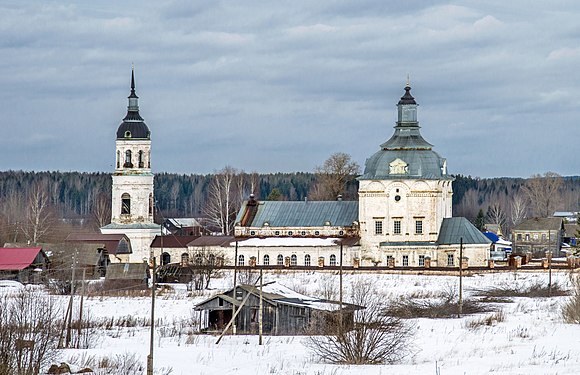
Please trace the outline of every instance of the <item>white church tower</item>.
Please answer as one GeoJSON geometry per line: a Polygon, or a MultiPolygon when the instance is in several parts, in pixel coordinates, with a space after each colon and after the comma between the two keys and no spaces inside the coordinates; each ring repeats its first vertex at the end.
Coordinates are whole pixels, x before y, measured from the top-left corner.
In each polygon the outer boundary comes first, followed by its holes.
{"type": "Polygon", "coordinates": [[[128,98],[128,111],[116,134],[116,153],[115,170],[112,176],[112,208],[111,223],[101,228],[102,234],[125,234],[131,241],[132,253],[126,261],[135,262],[141,262],[150,257],[150,245],[156,235],[160,234],[160,225],[154,224],[154,176],[151,170],[151,145],[150,132],[148,127],[139,113],[138,98],[135,91],[134,69],[132,70],[131,85],[131,92],[128,98]]]}
{"type": "Polygon", "coordinates": [[[362,256],[364,261],[378,263],[386,266],[389,261],[396,261],[396,265],[409,266],[422,266],[426,257],[436,259],[436,246],[443,220],[452,216],[452,185],[453,177],[448,174],[446,160],[432,150],[432,145],[421,136],[417,113],[417,104],[410,92],[411,88],[407,82],[405,93],[397,104],[398,116],[394,133],[388,141],[380,145],[380,149],[366,161],[364,173],[359,179],[359,218],[362,256]]]}

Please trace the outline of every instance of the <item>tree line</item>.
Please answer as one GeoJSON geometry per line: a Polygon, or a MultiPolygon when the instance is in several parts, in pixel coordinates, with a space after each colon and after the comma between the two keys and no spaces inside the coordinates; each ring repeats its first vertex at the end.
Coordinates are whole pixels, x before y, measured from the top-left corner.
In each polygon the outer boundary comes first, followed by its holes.
{"type": "MultiPolygon", "coordinates": [[[[259,200],[334,200],[339,193],[346,200],[357,200],[358,183],[355,176],[360,172],[359,167],[348,158],[340,160],[344,154],[335,154],[339,160],[316,168],[312,173],[306,172],[262,174],[245,172],[229,166],[210,175],[159,173],[154,177],[157,217],[187,217],[206,218],[210,224],[223,233],[230,233],[235,216],[242,202],[252,194],[259,200]]],[[[12,242],[57,240],[64,237],[73,229],[96,229],[110,221],[111,176],[107,173],[0,171],[0,242],[12,242]]],[[[563,177],[549,172],[529,178],[476,178],[469,176],[456,175],[453,184],[453,216],[463,216],[475,223],[479,214],[483,213],[485,222],[502,224],[505,233],[525,217],[536,216],[549,216],[556,210],[577,211],[580,198],[580,176],[563,177]]]]}

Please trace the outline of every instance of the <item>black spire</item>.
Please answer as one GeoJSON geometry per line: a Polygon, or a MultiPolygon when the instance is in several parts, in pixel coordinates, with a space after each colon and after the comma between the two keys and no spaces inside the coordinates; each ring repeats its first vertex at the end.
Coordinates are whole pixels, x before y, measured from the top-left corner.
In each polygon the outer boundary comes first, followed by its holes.
{"type": "Polygon", "coordinates": [[[403,95],[398,103],[398,105],[402,105],[411,104],[415,105],[417,104],[414,98],[411,94],[410,92],[411,88],[408,82],[407,84],[404,89],[405,89],[405,94],[403,95]]]}
{"type": "Polygon", "coordinates": [[[134,67],[132,67],[131,85],[131,92],[130,97],[134,97],[139,98],[136,96],[135,89],[134,70],[134,67]]]}
{"type": "Polygon", "coordinates": [[[138,97],[136,94],[135,89],[134,68],[133,66],[132,70],[131,79],[131,92],[129,98],[128,96],[129,101],[128,106],[128,111],[131,112],[137,112],[137,114],[139,110],[138,101],[138,97]]]}

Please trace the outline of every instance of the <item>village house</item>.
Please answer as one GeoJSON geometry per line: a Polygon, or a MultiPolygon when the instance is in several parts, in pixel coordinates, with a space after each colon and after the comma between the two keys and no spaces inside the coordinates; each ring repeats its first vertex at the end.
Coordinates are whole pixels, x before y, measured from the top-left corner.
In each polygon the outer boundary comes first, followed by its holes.
{"type": "MultiPolygon", "coordinates": [[[[263,315],[263,333],[267,335],[297,335],[302,334],[310,329],[311,324],[316,323],[316,332],[324,332],[336,325],[340,318],[341,306],[339,302],[326,300],[307,296],[294,291],[276,282],[272,282],[263,284],[262,291],[263,315]]],[[[260,295],[259,286],[247,285],[238,285],[237,287],[212,297],[196,305],[195,310],[203,312],[200,316],[200,326],[203,331],[220,331],[224,329],[233,316],[233,308],[240,309],[235,321],[237,333],[244,334],[258,334],[260,295]]],[[[342,322],[347,327],[351,327],[354,323],[354,312],[364,307],[343,303],[342,308],[342,322]]]]}
{"type": "Polygon", "coordinates": [[[519,254],[529,253],[535,258],[541,258],[546,257],[547,252],[551,253],[553,257],[561,256],[560,252],[564,230],[564,223],[563,219],[558,217],[538,218],[537,217],[524,220],[512,229],[513,252],[519,254]]]}

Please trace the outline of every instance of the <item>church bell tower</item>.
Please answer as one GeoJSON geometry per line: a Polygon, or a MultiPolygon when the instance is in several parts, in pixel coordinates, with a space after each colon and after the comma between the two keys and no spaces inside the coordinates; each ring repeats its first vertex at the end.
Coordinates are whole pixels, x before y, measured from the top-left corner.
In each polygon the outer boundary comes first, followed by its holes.
{"type": "Polygon", "coordinates": [[[160,226],[154,223],[154,176],[151,170],[151,145],[150,130],[139,113],[138,97],[135,91],[134,68],[131,77],[131,90],[128,99],[128,107],[126,115],[117,129],[115,146],[115,169],[112,175],[112,195],[111,224],[100,229],[103,234],[124,233],[130,238],[133,253],[130,257],[130,261],[141,261],[149,256],[150,246],[154,236],[160,233],[160,226]]]}

